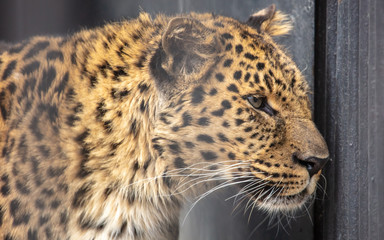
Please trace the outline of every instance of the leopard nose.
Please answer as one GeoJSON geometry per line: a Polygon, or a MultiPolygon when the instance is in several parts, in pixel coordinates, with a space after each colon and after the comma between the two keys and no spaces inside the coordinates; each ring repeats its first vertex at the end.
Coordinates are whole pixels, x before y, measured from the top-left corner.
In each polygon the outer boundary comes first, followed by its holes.
{"type": "Polygon", "coordinates": [[[325,165],[328,162],[329,158],[324,158],[310,157],[303,160],[299,159],[296,155],[293,155],[294,161],[295,161],[304,166],[307,170],[310,176],[311,177],[320,171],[325,165]]]}

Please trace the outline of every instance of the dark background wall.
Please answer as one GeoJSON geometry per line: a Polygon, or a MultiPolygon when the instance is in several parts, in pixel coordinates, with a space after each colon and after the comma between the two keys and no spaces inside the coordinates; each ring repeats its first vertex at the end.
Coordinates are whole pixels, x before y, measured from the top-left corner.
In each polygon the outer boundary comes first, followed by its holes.
{"type": "Polygon", "coordinates": [[[154,14],[161,13],[172,14],[191,11],[212,12],[246,20],[250,14],[273,3],[281,10],[289,14],[294,24],[292,35],[276,39],[288,49],[314,90],[314,117],[321,131],[325,136],[331,152],[332,161],[325,170],[327,195],[320,191],[316,202],[296,214],[295,218],[271,219],[264,214],[254,210],[249,219],[250,210],[245,213],[241,207],[233,211],[233,201],[225,199],[236,193],[231,188],[211,195],[197,204],[185,219],[180,238],[184,240],[195,239],[219,240],[256,239],[298,239],[384,239],[384,144],[384,13],[384,0],[378,0],[225,0],[47,0],[0,0],[0,40],[11,41],[18,41],[36,34],[60,35],[73,33],[85,27],[89,28],[120,19],[137,17],[141,10],[154,14]]]}

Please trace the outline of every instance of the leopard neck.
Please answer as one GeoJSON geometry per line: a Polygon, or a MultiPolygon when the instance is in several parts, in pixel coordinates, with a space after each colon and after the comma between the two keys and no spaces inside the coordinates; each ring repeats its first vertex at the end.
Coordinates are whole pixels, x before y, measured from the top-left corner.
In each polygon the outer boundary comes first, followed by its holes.
{"type": "Polygon", "coordinates": [[[136,25],[129,21],[129,29],[126,23],[112,25],[90,32],[84,32],[73,37],[72,41],[77,50],[71,58],[72,62],[76,67],[72,70],[67,91],[66,117],[68,127],[64,130],[65,148],[73,160],[71,166],[73,174],[68,177],[78,183],[78,187],[87,184],[96,185],[92,198],[106,198],[114,192],[127,199],[137,199],[160,205],[169,200],[169,189],[163,186],[163,181],[157,181],[162,177],[166,163],[158,160],[158,153],[154,150],[152,141],[158,101],[157,93],[149,69],[150,56],[155,52],[161,37],[162,23],[152,24],[146,15],[140,17],[136,25]],[[142,28],[143,21],[147,21],[146,28],[142,28]]]}

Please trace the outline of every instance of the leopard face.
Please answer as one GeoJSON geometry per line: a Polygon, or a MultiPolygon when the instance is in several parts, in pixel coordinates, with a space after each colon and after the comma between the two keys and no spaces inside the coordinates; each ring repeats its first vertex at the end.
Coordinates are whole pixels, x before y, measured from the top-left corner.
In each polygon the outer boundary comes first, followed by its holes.
{"type": "Polygon", "coordinates": [[[220,21],[212,19],[202,20],[203,24],[195,20],[179,18],[171,21],[162,41],[163,50],[157,52],[152,60],[152,71],[162,98],[156,123],[157,137],[153,139],[156,147],[161,148],[160,156],[173,161],[174,172],[196,175],[198,180],[190,180],[189,184],[196,184],[200,181],[207,185],[217,179],[223,185],[238,185],[242,193],[254,200],[258,206],[269,211],[293,210],[300,207],[314,193],[321,170],[328,158],[327,146],[312,121],[311,116],[307,85],[300,72],[292,61],[271,39],[271,27],[262,24],[271,24],[275,21],[281,21],[283,17],[270,8],[257,13],[248,20],[248,25],[241,24],[230,19],[221,18],[220,21]],[[226,27],[213,27],[222,24],[226,27]]]}

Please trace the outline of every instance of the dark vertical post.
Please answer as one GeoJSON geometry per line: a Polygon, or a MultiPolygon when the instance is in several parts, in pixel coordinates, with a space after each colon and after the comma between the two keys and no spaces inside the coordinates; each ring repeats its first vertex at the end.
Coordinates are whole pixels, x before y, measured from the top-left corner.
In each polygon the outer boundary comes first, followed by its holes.
{"type": "Polygon", "coordinates": [[[384,179],[383,175],[384,167],[384,118],[383,97],[384,93],[383,72],[384,56],[383,52],[384,16],[384,2],[380,0],[317,0],[316,4],[315,105],[315,118],[329,145],[332,161],[325,170],[327,194],[323,200],[319,193],[319,199],[316,203],[315,220],[315,239],[367,239],[378,240],[384,237],[383,209],[384,179]]]}

